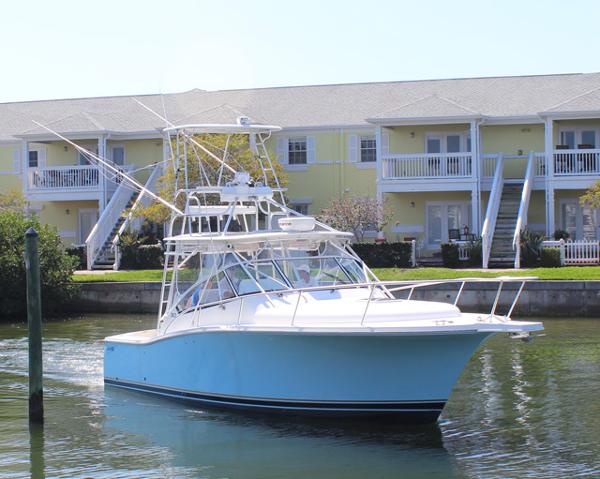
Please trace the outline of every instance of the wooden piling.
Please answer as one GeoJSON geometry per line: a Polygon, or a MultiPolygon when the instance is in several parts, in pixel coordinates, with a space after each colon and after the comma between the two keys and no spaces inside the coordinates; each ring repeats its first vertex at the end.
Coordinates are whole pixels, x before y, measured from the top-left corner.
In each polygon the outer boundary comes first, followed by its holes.
{"type": "Polygon", "coordinates": [[[34,228],[29,228],[25,235],[25,257],[27,288],[27,308],[29,351],[29,420],[33,422],[42,423],[44,418],[43,409],[43,380],[42,357],[42,331],[41,308],[40,273],[38,245],[39,236],[34,228]]]}

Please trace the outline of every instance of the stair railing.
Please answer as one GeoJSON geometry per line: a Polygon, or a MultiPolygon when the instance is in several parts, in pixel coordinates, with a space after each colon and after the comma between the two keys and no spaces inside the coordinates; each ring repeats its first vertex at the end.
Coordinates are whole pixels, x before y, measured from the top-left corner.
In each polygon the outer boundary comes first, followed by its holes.
{"type": "Polygon", "coordinates": [[[87,268],[90,270],[98,258],[104,245],[109,238],[111,233],[124,210],[132,195],[131,185],[124,181],[119,184],[108,203],[102,212],[98,220],[92,229],[86,240],[87,268]]]}
{"type": "Polygon", "coordinates": [[[498,153],[493,182],[487,206],[486,214],[482,229],[482,263],[483,268],[488,268],[494,231],[504,184],[503,169],[504,157],[502,153],[498,153]]]}
{"type": "MultiPolygon", "coordinates": [[[[115,254],[115,262],[113,266],[115,270],[119,269],[120,263],[120,258],[119,239],[126,230],[134,221],[133,211],[140,205],[148,206],[152,198],[148,195],[144,194],[144,189],[138,194],[125,219],[112,239],[111,244],[111,248],[115,254]]],[[[148,191],[154,191],[158,178],[160,177],[163,170],[161,166],[155,166],[146,182],[144,186],[148,191]]]]}
{"type": "Polygon", "coordinates": [[[514,269],[520,269],[520,257],[521,250],[520,246],[521,240],[521,231],[527,224],[527,217],[530,198],[533,185],[534,174],[535,156],[534,152],[530,151],[528,159],[528,163],[526,169],[525,176],[517,220],[514,233],[512,246],[515,253],[514,269]]]}

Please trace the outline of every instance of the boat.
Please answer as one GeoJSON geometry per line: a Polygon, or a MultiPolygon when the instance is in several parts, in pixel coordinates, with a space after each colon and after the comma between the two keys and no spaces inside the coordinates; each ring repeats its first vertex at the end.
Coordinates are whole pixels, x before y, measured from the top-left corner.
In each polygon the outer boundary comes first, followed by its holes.
{"type": "Polygon", "coordinates": [[[286,205],[285,190],[280,185],[265,142],[277,126],[252,124],[247,118],[239,118],[235,125],[172,125],[164,130],[171,139],[176,185],[165,243],[164,270],[157,324],[153,329],[110,336],[105,339],[104,384],[212,406],[276,413],[336,416],[388,416],[423,421],[437,420],[463,368],[483,341],[500,332],[522,338],[544,328],[540,322],[513,321],[510,316],[526,281],[501,290],[511,279],[501,280],[491,313],[462,313],[458,302],[469,280],[454,281],[458,292],[452,304],[423,300],[426,288],[436,287],[444,282],[412,284],[380,281],[351,248],[353,236],[296,211],[286,205]],[[235,135],[245,136],[255,168],[245,168],[227,147],[235,135]],[[199,138],[205,133],[225,135],[227,140],[218,154],[199,138]],[[497,313],[499,299],[508,289],[515,297],[507,314],[497,313]]]}

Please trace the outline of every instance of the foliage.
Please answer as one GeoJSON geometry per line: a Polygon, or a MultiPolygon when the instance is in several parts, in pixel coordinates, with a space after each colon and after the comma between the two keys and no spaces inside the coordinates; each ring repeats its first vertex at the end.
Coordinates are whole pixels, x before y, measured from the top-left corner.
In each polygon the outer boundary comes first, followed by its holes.
{"type": "Polygon", "coordinates": [[[600,208],[600,181],[597,181],[579,198],[581,206],[586,205],[594,209],[600,208]]]}
{"type": "Polygon", "coordinates": [[[26,204],[23,194],[17,190],[11,190],[7,193],[0,193],[0,211],[24,211],[26,204]]]}
{"type": "Polygon", "coordinates": [[[560,248],[554,247],[549,247],[545,248],[542,248],[540,254],[540,263],[542,267],[548,268],[552,268],[561,267],[560,248]]]}
{"type": "Polygon", "coordinates": [[[25,232],[32,226],[39,234],[40,271],[42,292],[42,304],[44,316],[55,312],[75,295],[76,288],[72,283],[72,274],[78,261],[64,251],[60,238],[55,228],[40,223],[35,216],[29,217],[22,211],[18,211],[7,208],[0,211],[0,279],[0,315],[5,317],[18,316],[23,317],[26,313],[26,274],[24,261],[25,239],[25,232]]]}
{"type": "Polygon", "coordinates": [[[442,259],[444,267],[451,268],[457,268],[460,266],[459,251],[459,246],[454,243],[443,243],[441,246],[441,251],[442,259]]]}
{"type": "Polygon", "coordinates": [[[522,229],[520,237],[521,259],[521,265],[524,267],[531,267],[536,266],[539,262],[540,256],[540,252],[542,248],[542,243],[544,239],[544,235],[538,232],[531,231],[526,229],[522,229]]]}
{"type": "MultiPolygon", "coordinates": [[[[227,147],[227,163],[236,170],[250,173],[251,179],[255,181],[265,182],[259,160],[250,149],[247,135],[230,135],[227,147]]],[[[208,180],[212,185],[216,184],[219,176],[219,162],[197,147],[188,146],[187,171],[190,185],[206,186],[208,180]],[[199,158],[204,168],[204,174],[199,168],[199,158]]],[[[165,174],[157,180],[158,195],[169,202],[173,202],[177,190],[184,187],[183,183],[185,166],[183,163],[176,172],[174,161],[170,161],[166,169],[165,174]]],[[[133,214],[137,216],[142,216],[155,223],[163,223],[170,218],[171,211],[159,202],[155,201],[147,207],[138,207],[133,214]]],[[[221,159],[228,136],[219,134],[200,134],[192,138],[221,159]]],[[[273,166],[281,187],[285,188],[288,182],[286,172],[278,161],[274,161],[271,154],[273,166]]],[[[273,174],[268,172],[266,177],[267,185],[274,186],[273,174]]],[[[181,195],[175,202],[180,209],[184,208],[184,199],[181,195]]],[[[216,196],[206,198],[207,202],[216,202],[216,196]]],[[[225,171],[224,178],[230,179],[231,174],[225,171]]],[[[171,148],[176,152],[176,144],[174,139],[171,148]]]]}
{"type": "Polygon", "coordinates": [[[411,266],[412,243],[408,242],[398,242],[394,243],[358,243],[351,246],[361,259],[366,263],[368,267],[375,267],[379,268],[386,267],[392,267],[405,268],[411,266]]]}
{"type": "Polygon", "coordinates": [[[79,246],[71,246],[65,249],[66,253],[73,257],[77,259],[76,268],[78,270],[83,270],[87,269],[87,260],[86,249],[84,245],[79,246]]]}
{"type": "Polygon", "coordinates": [[[482,267],[482,261],[483,257],[482,252],[482,243],[481,239],[477,239],[477,240],[469,242],[466,247],[469,258],[467,262],[468,266],[482,267]]]}
{"type": "Polygon", "coordinates": [[[339,230],[352,232],[359,243],[363,242],[365,233],[370,230],[379,230],[389,221],[390,215],[388,206],[385,202],[381,202],[373,197],[352,197],[346,195],[332,200],[330,206],[322,210],[318,218],[321,221],[339,230]]]}
{"type": "Polygon", "coordinates": [[[554,240],[558,241],[562,239],[566,241],[568,238],[569,240],[570,235],[566,230],[558,229],[556,230],[555,230],[553,234],[554,240]]]}
{"type": "Polygon", "coordinates": [[[126,232],[119,238],[119,248],[121,257],[120,264],[120,269],[150,269],[162,267],[164,252],[162,243],[148,243],[152,239],[144,236],[140,237],[135,233],[126,232]]]}

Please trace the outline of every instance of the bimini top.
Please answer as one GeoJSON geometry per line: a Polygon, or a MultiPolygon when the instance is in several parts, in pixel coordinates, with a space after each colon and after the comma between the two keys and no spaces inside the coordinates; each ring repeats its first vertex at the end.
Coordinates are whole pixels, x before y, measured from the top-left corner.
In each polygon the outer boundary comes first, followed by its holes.
{"type": "Polygon", "coordinates": [[[238,134],[253,134],[268,133],[281,130],[281,127],[272,125],[267,125],[244,123],[239,123],[237,124],[193,124],[175,125],[164,129],[163,132],[172,132],[180,130],[185,130],[191,133],[238,134]]]}
{"type": "Polygon", "coordinates": [[[263,231],[252,232],[206,233],[188,233],[164,238],[164,242],[172,242],[184,250],[215,252],[236,250],[245,251],[258,249],[265,243],[284,243],[288,246],[295,247],[305,247],[307,244],[330,240],[349,241],[354,237],[352,233],[333,230],[316,230],[308,232],[292,231],[263,231]]]}

